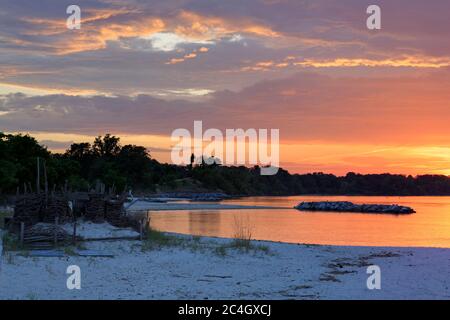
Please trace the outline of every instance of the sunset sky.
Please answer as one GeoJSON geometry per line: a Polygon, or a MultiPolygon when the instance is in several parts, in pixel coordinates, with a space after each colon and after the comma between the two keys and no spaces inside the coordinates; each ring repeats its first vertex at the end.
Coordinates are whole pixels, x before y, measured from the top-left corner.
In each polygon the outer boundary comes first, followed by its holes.
{"type": "Polygon", "coordinates": [[[123,142],[147,146],[155,159],[170,162],[170,133],[177,128],[192,129],[194,120],[202,120],[204,128],[280,128],[281,166],[292,172],[327,172],[341,175],[349,171],[364,173],[450,174],[450,1],[401,0],[391,1],[339,0],[96,0],[85,1],[45,0],[0,0],[0,131],[29,133],[52,150],[62,151],[73,142],[92,140],[94,136],[110,133],[121,136],[123,142]],[[80,5],[83,22],[79,31],[66,29],[66,8],[72,4],[80,5]],[[368,30],[366,8],[372,4],[380,5],[382,12],[382,30],[368,30]]]}

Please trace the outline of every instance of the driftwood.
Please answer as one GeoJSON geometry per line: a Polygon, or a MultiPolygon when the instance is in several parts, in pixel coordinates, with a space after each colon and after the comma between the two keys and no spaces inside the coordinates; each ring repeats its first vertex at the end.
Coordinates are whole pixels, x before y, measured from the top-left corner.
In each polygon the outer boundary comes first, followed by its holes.
{"type": "MultiPolygon", "coordinates": [[[[44,249],[53,247],[58,244],[66,243],[72,240],[72,236],[61,227],[55,224],[41,223],[32,226],[25,229],[23,236],[23,245],[33,248],[38,249],[44,249]]],[[[79,237],[76,238],[80,239],[79,237]]]]}
{"type": "Polygon", "coordinates": [[[93,238],[84,238],[80,240],[86,242],[103,241],[108,241],[127,240],[139,240],[140,238],[140,236],[123,236],[121,237],[111,237],[93,238]]]}

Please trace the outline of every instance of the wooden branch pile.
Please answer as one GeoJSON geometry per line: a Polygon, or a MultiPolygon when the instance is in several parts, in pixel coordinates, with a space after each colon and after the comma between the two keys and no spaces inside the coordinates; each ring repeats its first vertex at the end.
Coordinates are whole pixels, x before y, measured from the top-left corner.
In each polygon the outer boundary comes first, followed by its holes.
{"type": "Polygon", "coordinates": [[[84,217],[88,220],[98,223],[106,221],[115,226],[121,227],[130,226],[130,221],[126,216],[126,212],[123,207],[123,204],[126,198],[126,193],[123,192],[121,196],[114,196],[115,190],[114,186],[110,189],[109,193],[105,193],[105,186],[102,184],[97,184],[95,191],[93,189],[89,194],[89,200],[86,204],[84,217]]]}
{"type": "Polygon", "coordinates": [[[60,193],[56,193],[56,184],[50,194],[48,188],[47,171],[44,159],[43,163],[38,156],[37,161],[37,165],[36,188],[34,193],[31,184],[24,183],[23,190],[24,194],[20,194],[20,189],[18,186],[15,204],[12,228],[19,226],[22,222],[25,227],[31,226],[43,221],[53,223],[57,218],[59,222],[64,223],[71,214],[68,202],[67,181],[60,193]],[[44,192],[42,192],[40,174],[41,167],[43,167],[44,179],[44,192]]]}
{"type": "Polygon", "coordinates": [[[70,241],[72,238],[63,228],[55,224],[39,223],[27,228],[26,228],[24,233],[23,240],[23,244],[29,247],[37,249],[45,249],[53,247],[59,243],[64,243],[70,241]]]}
{"type": "Polygon", "coordinates": [[[85,214],[85,218],[94,222],[99,223],[103,222],[105,218],[105,204],[104,195],[100,193],[90,193],[89,196],[89,200],[86,204],[85,214]]]}
{"type": "Polygon", "coordinates": [[[124,209],[123,206],[124,201],[121,199],[113,200],[109,200],[109,199],[105,201],[105,205],[106,221],[107,221],[111,224],[118,227],[124,227],[129,226],[129,222],[124,209]]]}
{"type": "MultiPolygon", "coordinates": [[[[11,230],[16,231],[20,226],[20,232],[23,237],[25,232],[24,230],[41,222],[45,222],[53,224],[64,223],[72,220],[76,217],[69,206],[69,197],[73,208],[74,206],[80,214],[84,213],[84,218],[95,223],[100,223],[106,220],[113,225],[123,227],[134,226],[133,221],[127,217],[126,212],[123,208],[123,204],[126,198],[125,188],[120,196],[115,196],[116,192],[114,184],[106,194],[106,187],[102,182],[98,181],[94,189],[87,193],[69,193],[67,187],[67,181],[60,193],[56,193],[56,185],[53,186],[53,191],[49,192],[47,176],[46,162],[38,157],[36,164],[36,186],[34,194],[30,183],[25,183],[23,188],[24,194],[20,195],[20,188],[18,187],[13,219],[10,225],[11,230]],[[42,191],[41,168],[43,169],[44,188],[42,191]]],[[[27,240],[38,239],[43,239],[47,236],[35,235],[36,231],[31,230],[31,235],[27,240]]],[[[59,240],[55,238],[55,243],[59,240]]]]}
{"type": "Polygon", "coordinates": [[[39,222],[41,217],[41,213],[42,205],[45,200],[44,195],[38,194],[25,194],[23,195],[18,195],[16,199],[15,204],[13,220],[18,223],[23,222],[28,226],[39,222]]]}
{"type": "Polygon", "coordinates": [[[68,205],[68,201],[63,194],[59,195],[53,193],[48,197],[44,194],[26,193],[28,194],[18,195],[15,204],[13,220],[15,224],[20,224],[20,222],[24,222],[26,226],[30,226],[40,222],[47,222],[54,223],[56,216],[59,220],[59,222],[63,223],[69,219],[70,215],[70,209],[68,205]]]}
{"type": "Polygon", "coordinates": [[[59,195],[52,193],[48,199],[46,204],[43,209],[43,221],[51,223],[55,221],[55,218],[58,218],[59,223],[63,223],[70,220],[70,209],[68,205],[68,199],[63,195],[59,195]]]}

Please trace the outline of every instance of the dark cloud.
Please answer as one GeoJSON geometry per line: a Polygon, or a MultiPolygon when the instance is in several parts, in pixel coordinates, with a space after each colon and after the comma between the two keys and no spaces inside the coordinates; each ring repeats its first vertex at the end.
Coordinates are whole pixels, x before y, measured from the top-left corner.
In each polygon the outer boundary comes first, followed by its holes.
{"type": "MultiPolygon", "coordinates": [[[[221,90],[228,89],[236,90],[268,78],[282,78],[299,70],[291,66],[287,68],[274,68],[269,72],[241,72],[241,68],[269,60],[279,64],[289,55],[301,61],[306,59],[327,60],[341,58],[354,59],[393,60],[415,55],[427,62],[448,57],[450,46],[448,14],[450,6],[447,0],[436,0],[431,3],[423,1],[377,1],[382,9],[382,30],[375,32],[365,28],[366,8],[370,3],[358,0],[309,1],[231,0],[107,1],[82,0],[76,3],[82,8],[82,17],[88,19],[80,32],[65,29],[66,7],[73,2],[54,0],[37,1],[26,0],[12,1],[0,0],[1,9],[0,16],[0,90],[2,83],[64,91],[94,90],[102,94],[158,94],[160,90],[197,89],[221,90]],[[175,65],[165,64],[172,59],[178,59],[202,46],[194,43],[177,44],[177,50],[165,52],[152,49],[152,42],[144,37],[161,30],[199,39],[210,38],[209,52],[175,65]],[[239,35],[243,38],[239,41],[229,41],[239,35]]],[[[352,70],[356,73],[369,73],[369,70],[352,70]]]]}
{"type": "Polygon", "coordinates": [[[448,69],[420,77],[398,77],[376,78],[332,77],[308,73],[300,73],[285,79],[265,81],[246,88],[240,92],[223,91],[212,94],[207,101],[197,102],[182,100],[167,101],[147,95],[140,95],[135,97],[121,96],[114,97],[98,96],[87,97],[60,95],[36,96],[13,95],[3,96],[0,101],[0,109],[9,113],[0,116],[0,127],[7,131],[37,131],[74,133],[95,135],[107,132],[141,134],[170,135],[175,128],[192,129],[193,120],[203,120],[205,128],[279,128],[283,140],[345,141],[379,143],[385,143],[391,140],[396,143],[448,143],[449,131],[447,121],[450,117],[449,100],[450,71],[448,69]]]}

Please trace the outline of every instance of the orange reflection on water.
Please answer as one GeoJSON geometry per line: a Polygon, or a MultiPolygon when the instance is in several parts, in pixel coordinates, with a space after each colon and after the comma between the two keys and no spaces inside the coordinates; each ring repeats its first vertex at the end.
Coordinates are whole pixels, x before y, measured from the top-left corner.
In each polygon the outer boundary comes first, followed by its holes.
{"type": "Polygon", "coordinates": [[[450,197],[349,197],[298,196],[294,197],[256,197],[225,201],[225,203],[243,204],[247,205],[282,206],[287,209],[206,210],[184,211],[167,211],[151,213],[151,226],[157,230],[196,235],[224,237],[233,237],[236,232],[235,221],[237,219],[249,224],[252,231],[252,238],[258,240],[266,240],[296,243],[367,246],[450,247],[450,197]],[[418,212],[411,215],[393,215],[317,212],[301,212],[291,208],[296,204],[302,201],[325,201],[351,201],[357,203],[399,204],[413,207],[418,212]]]}

